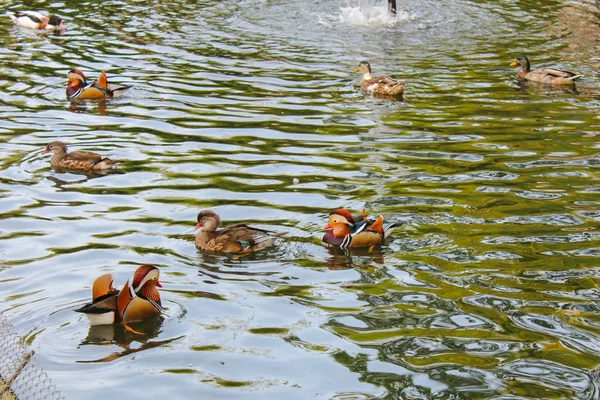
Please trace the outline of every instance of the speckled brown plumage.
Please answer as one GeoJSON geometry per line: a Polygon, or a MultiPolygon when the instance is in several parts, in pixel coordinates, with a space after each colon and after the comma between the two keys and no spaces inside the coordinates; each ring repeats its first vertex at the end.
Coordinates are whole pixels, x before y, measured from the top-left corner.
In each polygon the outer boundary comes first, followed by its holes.
{"type": "Polygon", "coordinates": [[[272,231],[254,228],[242,223],[231,225],[221,230],[217,230],[221,223],[220,217],[211,210],[204,210],[198,214],[196,229],[200,229],[196,236],[195,243],[199,249],[210,252],[243,253],[248,253],[257,251],[265,248],[271,246],[280,234],[272,231]]]}
{"type": "Polygon", "coordinates": [[[366,61],[361,61],[359,65],[353,72],[359,72],[363,73],[363,77],[361,80],[360,85],[362,90],[369,93],[391,96],[402,96],[405,84],[393,78],[385,76],[377,77],[372,77],[370,64],[366,61]]]}
{"type": "Polygon", "coordinates": [[[71,153],[67,153],[67,147],[63,142],[55,141],[48,144],[42,154],[53,152],[50,162],[52,166],[72,170],[86,170],[90,171],[95,170],[104,170],[112,168],[116,161],[114,161],[95,153],[86,151],[76,151],[71,153]]]}

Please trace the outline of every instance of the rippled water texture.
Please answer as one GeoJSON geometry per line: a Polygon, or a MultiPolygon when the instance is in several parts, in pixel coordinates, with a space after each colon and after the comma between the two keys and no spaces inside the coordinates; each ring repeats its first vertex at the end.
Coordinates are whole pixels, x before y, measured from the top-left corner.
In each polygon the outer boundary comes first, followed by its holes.
{"type": "Polygon", "coordinates": [[[593,1],[400,1],[397,19],[352,19],[359,1],[285,0],[129,2],[119,1],[3,2],[4,10],[44,9],[65,17],[65,35],[18,30],[3,16],[0,32],[0,211],[0,309],[36,351],[38,361],[68,399],[153,398],[358,399],[598,398],[600,355],[600,201],[598,9],[593,1]],[[72,311],[89,298],[93,278],[110,271],[121,286],[140,262],[160,266],[164,317],[142,325],[145,335],[136,335],[117,327],[90,329],[86,318],[72,311]],[[204,255],[195,249],[192,231],[198,211],[214,208],[227,223],[242,222],[289,233],[273,249],[250,257],[204,255]],[[336,255],[320,245],[328,211],[341,206],[404,223],[380,251],[336,255]],[[88,149],[124,161],[115,175],[91,176],[53,171],[41,151],[48,142],[59,139],[74,149],[88,149]],[[69,104],[65,98],[66,73],[74,65],[93,78],[104,69],[112,82],[135,85],[123,98],[103,103],[69,104]],[[555,65],[584,74],[574,91],[518,83],[510,62],[525,52],[535,65],[555,65]],[[393,102],[361,95],[353,68],[365,58],[377,73],[391,74],[407,81],[405,102],[393,102]]]}

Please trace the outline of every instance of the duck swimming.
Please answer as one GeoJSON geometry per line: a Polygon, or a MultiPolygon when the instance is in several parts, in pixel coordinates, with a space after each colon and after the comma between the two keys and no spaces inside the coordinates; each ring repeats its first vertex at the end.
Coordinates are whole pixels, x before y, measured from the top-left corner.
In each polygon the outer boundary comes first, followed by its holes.
{"type": "Polygon", "coordinates": [[[243,253],[250,253],[258,251],[273,245],[275,241],[282,233],[251,227],[242,223],[234,224],[219,230],[216,229],[221,225],[221,220],[218,214],[210,210],[202,210],[197,217],[197,224],[195,229],[199,229],[195,241],[196,247],[202,250],[210,252],[243,253]]]}
{"type": "Polygon", "coordinates": [[[151,265],[142,265],[136,269],[130,281],[126,281],[121,292],[113,287],[113,276],[109,274],[102,275],[95,280],[92,286],[92,302],[74,311],[86,314],[92,325],[102,325],[118,323],[126,323],[138,321],[160,314],[162,309],[160,295],[156,287],[162,287],[159,281],[160,270],[156,267],[151,265]]]}
{"type": "Polygon", "coordinates": [[[567,85],[574,84],[575,80],[579,79],[583,75],[578,75],[574,73],[554,68],[541,68],[534,70],[530,70],[530,62],[527,56],[520,56],[515,61],[510,64],[511,67],[520,66],[521,68],[517,74],[518,78],[536,82],[546,83],[556,85],[567,85]]]}
{"type": "Polygon", "coordinates": [[[401,96],[403,93],[405,84],[393,78],[385,76],[375,77],[371,77],[371,67],[368,61],[362,61],[353,72],[359,72],[364,73],[360,83],[361,89],[366,92],[376,94],[392,96],[401,96]]]}
{"type": "Polygon", "coordinates": [[[382,244],[385,239],[398,224],[394,223],[390,223],[384,224],[384,219],[381,215],[375,220],[364,218],[356,223],[350,212],[344,209],[338,209],[330,212],[328,223],[323,229],[327,231],[322,240],[328,247],[338,247],[344,249],[348,248],[367,247],[371,248],[382,244]]]}

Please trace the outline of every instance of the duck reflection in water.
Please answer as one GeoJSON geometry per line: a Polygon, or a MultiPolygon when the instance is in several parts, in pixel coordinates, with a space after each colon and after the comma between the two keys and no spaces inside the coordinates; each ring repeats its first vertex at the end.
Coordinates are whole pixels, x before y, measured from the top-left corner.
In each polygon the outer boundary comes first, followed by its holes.
{"type": "Polygon", "coordinates": [[[95,100],[92,99],[88,100],[71,100],[68,107],[68,111],[75,113],[88,113],[92,112],[96,107],[99,114],[103,116],[107,116],[107,100],[103,99],[95,100]]]}
{"type": "Polygon", "coordinates": [[[569,86],[563,85],[553,85],[541,82],[532,81],[524,80],[518,80],[518,86],[517,91],[521,92],[525,92],[533,94],[547,95],[560,96],[564,94],[579,95],[580,91],[573,85],[569,86]]]}
{"type": "Polygon", "coordinates": [[[371,266],[373,262],[377,264],[384,265],[385,262],[383,250],[379,247],[372,250],[365,248],[344,249],[332,247],[327,248],[331,257],[326,257],[327,268],[331,270],[342,270],[354,268],[365,268],[371,266]]]}
{"type": "Polygon", "coordinates": [[[120,324],[90,325],[87,337],[82,341],[80,345],[105,345],[116,344],[127,347],[134,341],[142,344],[142,349],[149,340],[158,336],[162,331],[162,326],[164,318],[161,314],[156,316],[140,321],[127,324],[128,330],[124,325],[120,324]]]}

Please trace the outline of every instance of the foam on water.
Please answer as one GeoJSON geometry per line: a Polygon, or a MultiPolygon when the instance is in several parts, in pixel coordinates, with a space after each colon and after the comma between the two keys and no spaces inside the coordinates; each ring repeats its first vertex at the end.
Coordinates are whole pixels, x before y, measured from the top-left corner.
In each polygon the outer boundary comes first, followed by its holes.
{"type": "Polygon", "coordinates": [[[393,25],[399,22],[404,22],[410,19],[408,12],[401,10],[397,10],[396,15],[392,14],[388,9],[387,4],[375,6],[375,0],[360,0],[359,5],[354,7],[348,4],[348,7],[340,7],[341,15],[339,16],[340,22],[355,25],[393,25]]]}

